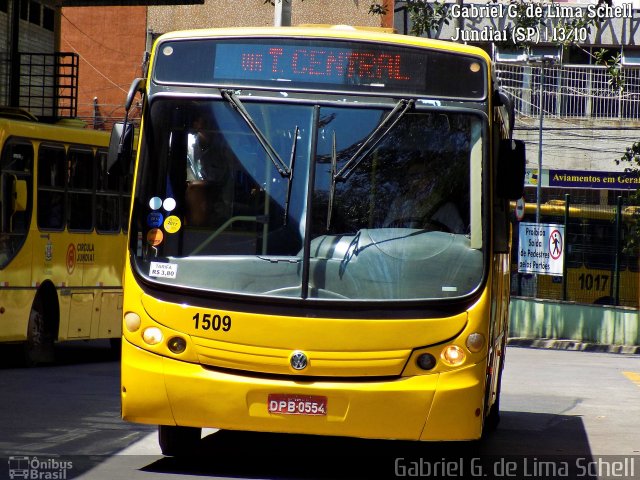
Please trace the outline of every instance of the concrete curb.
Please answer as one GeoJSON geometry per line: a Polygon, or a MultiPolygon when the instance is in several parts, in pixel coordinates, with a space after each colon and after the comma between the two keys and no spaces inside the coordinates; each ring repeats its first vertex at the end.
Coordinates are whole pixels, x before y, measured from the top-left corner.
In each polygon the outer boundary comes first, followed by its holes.
{"type": "Polygon", "coordinates": [[[586,343],[574,340],[546,339],[516,338],[508,338],[508,346],[548,349],[578,351],[608,353],[640,355],[640,346],[634,345],[609,345],[590,343],[586,343]]]}

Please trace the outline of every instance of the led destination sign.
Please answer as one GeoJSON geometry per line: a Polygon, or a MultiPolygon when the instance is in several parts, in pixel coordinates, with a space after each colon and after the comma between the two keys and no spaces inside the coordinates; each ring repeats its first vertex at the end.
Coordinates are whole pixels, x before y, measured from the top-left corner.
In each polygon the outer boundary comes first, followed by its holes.
{"type": "Polygon", "coordinates": [[[410,82],[412,78],[425,77],[425,66],[418,55],[389,54],[385,52],[357,51],[347,48],[309,48],[293,46],[279,46],[236,44],[222,44],[218,46],[213,77],[221,79],[269,80],[339,84],[345,83],[357,85],[382,86],[393,81],[399,84],[410,82]]]}
{"type": "Polygon", "coordinates": [[[287,39],[205,39],[168,41],[159,46],[156,59],[154,80],[159,83],[167,83],[248,87],[264,87],[285,90],[317,90],[391,93],[480,100],[485,98],[486,70],[479,58],[449,52],[348,41],[287,39]]]}

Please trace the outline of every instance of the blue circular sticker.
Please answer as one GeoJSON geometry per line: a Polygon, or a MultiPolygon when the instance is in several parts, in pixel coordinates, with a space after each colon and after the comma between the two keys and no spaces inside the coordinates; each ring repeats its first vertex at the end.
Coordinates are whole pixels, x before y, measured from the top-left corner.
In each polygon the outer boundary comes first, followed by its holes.
{"type": "Polygon", "coordinates": [[[148,214],[147,219],[147,226],[152,228],[159,227],[163,224],[164,218],[161,212],[152,212],[148,214]]]}
{"type": "Polygon", "coordinates": [[[163,202],[161,201],[163,200],[158,197],[152,197],[149,202],[149,207],[153,210],[157,210],[161,207],[163,202]]]}

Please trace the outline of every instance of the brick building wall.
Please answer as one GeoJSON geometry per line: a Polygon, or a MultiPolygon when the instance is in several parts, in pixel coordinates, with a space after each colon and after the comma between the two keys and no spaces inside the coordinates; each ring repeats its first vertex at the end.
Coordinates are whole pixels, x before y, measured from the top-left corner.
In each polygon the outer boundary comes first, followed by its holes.
{"type": "Polygon", "coordinates": [[[124,115],[123,105],[132,80],[142,75],[142,64],[146,38],[146,7],[76,7],[62,9],[60,44],[60,51],[76,52],[80,56],[78,88],[78,116],[88,121],[90,126],[109,128],[110,119],[114,118],[121,119],[124,115]],[[94,99],[99,106],[96,119],[95,114],[94,99]]]}

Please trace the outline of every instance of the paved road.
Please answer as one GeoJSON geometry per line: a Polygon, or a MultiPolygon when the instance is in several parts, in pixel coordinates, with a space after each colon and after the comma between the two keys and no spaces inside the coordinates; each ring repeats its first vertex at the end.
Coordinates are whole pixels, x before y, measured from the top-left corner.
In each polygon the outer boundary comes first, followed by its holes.
{"type": "Polygon", "coordinates": [[[114,361],[106,344],[94,342],[64,345],[58,349],[60,359],[55,366],[31,369],[0,368],[0,480],[29,469],[30,478],[137,479],[158,479],[167,480],[202,477],[311,479],[320,478],[392,478],[396,476],[467,478],[478,476],[492,478],[606,478],[640,478],[640,356],[532,349],[509,347],[503,380],[502,419],[499,430],[483,442],[432,444],[251,433],[205,431],[199,455],[190,462],[161,457],[154,427],[123,423],[119,416],[119,364],[114,361]]]}

